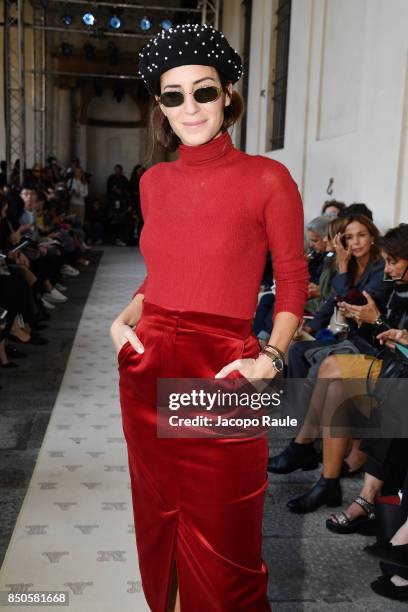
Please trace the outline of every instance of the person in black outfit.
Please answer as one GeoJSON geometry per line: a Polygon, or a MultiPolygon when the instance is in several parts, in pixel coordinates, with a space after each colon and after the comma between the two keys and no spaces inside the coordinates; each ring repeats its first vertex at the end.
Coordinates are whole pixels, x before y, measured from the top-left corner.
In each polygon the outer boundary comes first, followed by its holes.
{"type": "Polygon", "coordinates": [[[85,231],[89,244],[101,245],[104,241],[105,225],[106,220],[104,206],[102,202],[97,199],[90,204],[87,218],[85,222],[85,231]]]}
{"type": "Polygon", "coordinates": [[[7,166],[6,161],[2,160],[0,163],[0,189],[3,189],[7,184],[7,166]]]}
{"type": "Polygon", "coordinates": [[[107,186],[107,190],[108,196],[110,200],[119,199],[130,192],[130,186],[129,181],[123,173],[123,168],[120,164],[116,164],[114,168],[114,173],[108,177],[107,186]]]}
{"type": "MultiPolygon", "coordinates": [[[[339,534],[360,533],[377,533],[377,542],[363,549],[369,554],[381,560],[380,567],[383,574],[371,583],[371,588],[379,595],[395,600],[408,601],[408,457],[407,438],[396,439],[370,439],[365,441],[365,451],[368,456],[365,467],[364,485],[361,492],[345,512],[334,514],[325,522],[329,530],[339,534]],[[394,529],[384,523],[376,524],[374,498],[380,503],[385,502],[379,495],[395,497],[400,490],[402,497],[397,516],[394,511],[394,529]]],[[[380,333],[378,339],[394,349],[396,341],[408,347],[408,329],[390,329],[380,333]]],[[[407,302],[405,315],[408,315],[408,304],[407,302]]],[[[404,285],[408,289],[408,282],[404,285]]]]}
{"type": "Polygon", "coordinates": [[[125,246],[126,215],[130,204],[130,187],[128,179],[123,173],[123,168],[120,164],[116,164],[114,168],[114,173],[109,176],[107,183],[108,211],[108,219],[113,238],[118,246],[125,246]]]}

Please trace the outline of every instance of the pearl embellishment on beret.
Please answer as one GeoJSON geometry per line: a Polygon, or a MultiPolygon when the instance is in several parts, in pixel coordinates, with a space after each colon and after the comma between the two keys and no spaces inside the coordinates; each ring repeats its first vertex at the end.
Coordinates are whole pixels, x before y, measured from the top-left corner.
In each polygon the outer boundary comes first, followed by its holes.
{"type": "Polygon", "coordinates": [[[233,83],[239,80],[242,74],[242,62],[238,52],[229,45],[223,33],[206,24],[180,24],[166,31],[162,30],[143,47],[139,53],[139,68],[138,72],[152,93],[154,89],[154,83],[158,81],[162,73],[174,67],[191,64],[200,64],[215,67],[229,81],[233,83]],[[171,44],[165,42],[170,40],[171,44]]]}

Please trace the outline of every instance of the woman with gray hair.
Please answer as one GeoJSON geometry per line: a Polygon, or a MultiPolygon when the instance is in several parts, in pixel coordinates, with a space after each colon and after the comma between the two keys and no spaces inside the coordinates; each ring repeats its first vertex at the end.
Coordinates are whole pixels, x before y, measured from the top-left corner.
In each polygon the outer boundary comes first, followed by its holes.
{"type": "Polygon", "coordinates": [[[311,314],[315,314],[325,300],[330,295],[331,289],[331,280],[336,273],[335,266],[335,255],[332,241],[338,230],[339,221],[326,216],[319,216],[308,223],[306,227],[308,234],[309,242],[312,252],[309,256],[309,271],[311,278],[308,289],[308,300],[305,306],[305,311],[311,314]],[[319,277],[315,280],[314,281],[314,277],[319,277]]]}
{"type": "MultiPolygon", "coordinates": [[[[308,241],[309,249],[307,253],[309,277],[308,296],[308,301],[305,306],[306,311],[313,314],[317,311],[322,302],[321,293],[319,286],[321,274],[323,270],[326,257],[326,242],[327,229],[330,222],[330,217],[320,216],[309,222],[306,227],[308,234],[308,241]]],[[[258,304],[254,319],[253,330],[255,334],[261,342],[265,342],[269,337],[272,330],[272,324],[275,305],[275,294],[272,292],[267,292],[261,298],[258,304]]]]}

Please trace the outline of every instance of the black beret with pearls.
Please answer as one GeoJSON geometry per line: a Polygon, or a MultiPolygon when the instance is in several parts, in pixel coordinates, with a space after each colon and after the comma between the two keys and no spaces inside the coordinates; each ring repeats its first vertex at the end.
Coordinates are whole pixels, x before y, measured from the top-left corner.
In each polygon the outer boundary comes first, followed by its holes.
{"type": "Polygon", "coordinates": [[[153,94],[155,84],[163,73],[172,68],[184,65],[202,65],[211,66],[217,69],[227,81],[234,83],[238,81],[242,75],[242,62],[238,53],[230,46],[223,33],[206,24],[202,25],[196,24],[182,24],[167,30],[163,30],[150,40],[139,52],[139,74],[143,79],[149,89],[153,94]]]}

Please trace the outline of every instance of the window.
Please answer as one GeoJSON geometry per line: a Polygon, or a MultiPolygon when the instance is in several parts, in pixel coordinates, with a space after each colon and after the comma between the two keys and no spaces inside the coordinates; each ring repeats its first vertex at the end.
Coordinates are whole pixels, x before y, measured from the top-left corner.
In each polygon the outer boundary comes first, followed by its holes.
{"type": "Polygon", "coordinates": [[[271,45],[271,84],[269,89],[270,95],[268,113],[268,131],[269,139],[268,146],[273,150],[284,148],[286,105],[289,50],[291,7],[291,0],[275,0],[276,8],[273,17],[273,35],[271,45]]]}

